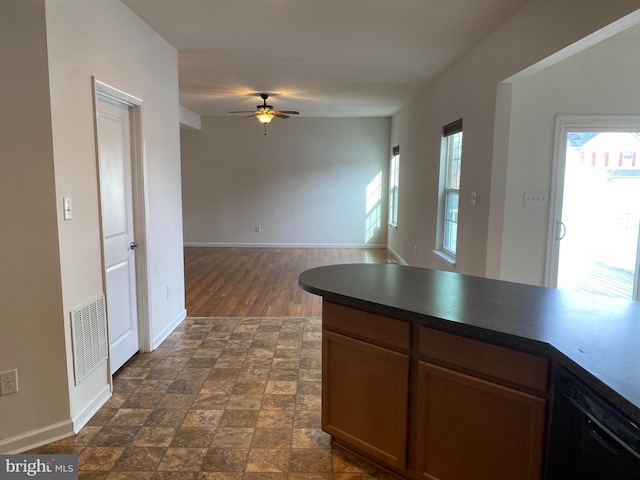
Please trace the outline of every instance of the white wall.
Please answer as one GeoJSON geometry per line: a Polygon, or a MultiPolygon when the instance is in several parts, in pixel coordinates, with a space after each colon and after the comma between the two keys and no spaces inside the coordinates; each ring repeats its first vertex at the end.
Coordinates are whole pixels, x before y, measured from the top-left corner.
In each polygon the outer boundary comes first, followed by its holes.
{"type": "Polygon", "coordinates": [[[553,161],[554,128],[556,115],[638,114],[638,80],[640,76],[640,26],[629,31],[606,40],[542,71],[517,80],[512,85],[508,171],[502,245],[501,278],[526,283],[543,285],[549,208],[524,207],[522,199],[525,191],[550,191],[553,161]]]}
{"type": "Polygon", "coordinates": [[[499,156],[508,153],[506,148],[493,152],[494,134],[500,136],[503,132],[495,132],[497,93],[500,82],[640,7],[640,0],[613,0],[605,4],[597,0],[532,0],[525,7],[424,89],[420,95],[392,118],[391,145],[400,144],[401,152],[399,219],[397,231],[389,230],[389,244],[408,264],[441,269],[449,268],[430,251],[435,248],[441,126],[459,118],[464,118],[464,138],[457,262],[455,269],[461,273],[483,276],[500,270],[501,252],[503,207],[507,186],[503,166],[508,164],[499,156]],[[470,196],[473,191],[478,193],[478,206],[470,206],[470,196]],[[493,164],[498,167],[492,175],[493,164]]]}
{"type": "Polygon", "coordinates": [[[202,117],[202,130],[183,130],[181,134],[184,219],[184,237],[187,245],[228,245],[232,244],[342,246],[386,245],[387,198],[384,194],[376,206],[380,213],[380,227],[367,233],[366,191],[368,185],[381,173],[382,190],[386,192],[388,164],[390,155],[389,118],[307,118],[275,119],[267,128],[266,137],[262,126],[255,119],[202,117]],[[254,226],[261,226],[262,232],[256,234],[254,226]]]}
{"type": "Polygon", "coordinates": [[[142,125],[145,144],[146,245],[141,246],[148,258],[150,328],[152,337],[158,341],[185,317],[181,208],[177,52],[120,2],[109,0],[29,0],[0,2],[0,85],[2,90],[4,113],[0,125],[0,217],[3,226],[0,238],[0,303],[2,312],[0,334],[0,371],[18,368],[19,393],[0,398],[0,452],[22,451],[78,429],[110,394],[106,366],[95,371],[78,386],[74,385],[69,311],[104,292],[99,221],[97,166],[94,125],[92,76],[144,100],[142,125]],[[73,198],[73,221],[63,221],[62,197],[73,198]]]}
{"type": "Polygon", "coordinates": [[[201,117],[197,114],[181,106],[180,105],[179,111],[180,125],[181,129],[201,129],[201,117]]]}
{"type": "Polygon", "coordinates": [[[0,371],[18,369],[19,390],[16,394],[0,397],[0,453],[13,451],[29,444],[35,437],[41,439],[71,432],[63,323],[62,290],[58,249],[48,78],[46,55],[45,14],[43,1],[14,2],[0,2],[0,87],[3,111],[0,122],[0,371]],[[41,434],[44,427],[50,430],[41,434]]]}
{"type": "MultiPolygon", "coordinates": [[[[103,292],[101,245],[99,221],[97,168],[92,85],[92,74],[97,79],[143,100],[142,134],[144,138],[146,182],[146,244],[142,245],[139,254],[146,252],[148,261],[150,324],[152,338],[160,337],[185,317],[181,210],[177,52],[120,2],[105,0],[87,2],[83,0],[50,1],[46,3],[53,134],[64,311],[67,319],[72,308],[82,304],[103,292]],[[74,220],[64,222],[62,210],[62,197],[73,197],[74,220]],[[172,290],[171,298],[167,299],[167,286],[172,290]]],[[[67,357],[71,398],[71,417],[84,415],[83,409],[102,392],[107,381],[105,369],[98,370],[78,386],[73,384],[70,332],[67,326],[67,357]]]]}

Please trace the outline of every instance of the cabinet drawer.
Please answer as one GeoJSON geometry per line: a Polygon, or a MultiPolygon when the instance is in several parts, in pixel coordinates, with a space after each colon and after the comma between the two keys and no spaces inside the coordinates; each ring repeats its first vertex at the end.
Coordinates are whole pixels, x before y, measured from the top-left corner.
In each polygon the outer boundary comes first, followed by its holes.
{"type": "Polygon", "coordinates": [[[549,361],[545,358],[474,340],[423,327],[420,327],[420,335],[419,350],[421,355],[472,371],[511,383],[534,389],[543,392],[548,391],[549,361]]]}
{"type": "Polygon", "coordinates": [[[361,337],[380,344],[394,347],[405,350],[410,350],[410,322],[394,319],[325,301],[323,301],[323,327],[361,337]]]}

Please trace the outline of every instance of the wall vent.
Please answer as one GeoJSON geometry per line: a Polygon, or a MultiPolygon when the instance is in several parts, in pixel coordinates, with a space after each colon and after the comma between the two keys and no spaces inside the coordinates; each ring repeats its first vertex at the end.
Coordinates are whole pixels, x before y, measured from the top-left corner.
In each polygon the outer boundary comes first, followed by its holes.
{"type": "Polygon", "coordinates": [[[108,355],[107,329],[105,303],[105,295],[100,295],[93,300],[72,310],[71,317],[73,356],[76,385],[107,359],[108,355]]]}

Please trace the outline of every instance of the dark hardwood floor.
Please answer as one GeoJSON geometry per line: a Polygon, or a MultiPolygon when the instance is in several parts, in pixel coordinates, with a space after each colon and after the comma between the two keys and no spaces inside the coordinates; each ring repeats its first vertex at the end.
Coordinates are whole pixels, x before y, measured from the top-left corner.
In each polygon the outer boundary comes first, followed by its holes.
{"type": "Polygon", "coordinates": [[[191,317],[321,317],[321,299],[301,289],[298,285],[298,276],[305,270],[320,266],[344,263],[396,263],[395,259],[385,248],[321,248],[209,247],[185,247],[185,283],[187,315],[191,317]]]}

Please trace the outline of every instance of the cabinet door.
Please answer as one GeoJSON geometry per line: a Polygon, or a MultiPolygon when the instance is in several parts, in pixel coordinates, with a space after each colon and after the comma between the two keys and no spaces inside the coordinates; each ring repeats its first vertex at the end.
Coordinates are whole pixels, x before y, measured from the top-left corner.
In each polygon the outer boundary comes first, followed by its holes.
{"type": "Polygon", "coordinates": [[[406,468],[408,394],[409,372],[409,356],[325,330],[323,337],[322,426],[325,431],[344,443],[385,464],[401,470],[406,468]]]}
{"type": "Polygon", "coordinates": [[[541,479],[546,400],[515,390],[420,361],[419,370],[417,428],[417,469],[423,478],[435,480],[514,480],[541,479]]]}

